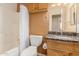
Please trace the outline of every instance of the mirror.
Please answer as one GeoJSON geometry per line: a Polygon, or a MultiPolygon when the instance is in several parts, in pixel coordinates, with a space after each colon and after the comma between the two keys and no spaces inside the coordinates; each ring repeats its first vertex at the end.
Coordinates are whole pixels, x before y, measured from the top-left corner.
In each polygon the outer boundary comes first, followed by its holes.
{"type": "Polygon", "coordinates": [[[77,22],[76,16],[77,18],[76,9],[76,4],[69,4],[71,3],[67,4],[60,4],[57,3],[53,4],[49,4],[48,12],[49,16],[49,32],[58,32],[62,33],[63,32],[72,33],[76,33],[77,28],[76,27],[76,20],[77,22]]]}
{"type": "Polygon", "coordinates": [[[56,32],[61,32],[61,7],[57,6],[55,7],[53,6],[57,4],[49,4],[48,12],[49,16],[49,31],[56,32]]]}
{"type": "Polygon", "coordinates": [[[76,15],[75,4],[67,4],[69,5],[65,5],[63,11],[63,16],[64,14],[63,19],[63,23],[62,21],[63,25],[63,32],[75,32],[76,34],[76,15]]]}
{"type": "MultiPolygon", "coordinates": [[[[79,3],[77,4],[76,5],[76,17],[77,21],[76,19],[77,27],[76,25],[77,31],[77,33],[79,33],[79,3]]],[[[78,35],[78,36],[79,36],[79,35],[78,35]]]]}
{"type": "Polygon", "coordinates": [[[58,15],[52,15],[52,31],[58,32],[62,31],[60,29],[61,18],[61,15],[60,14],[58,15]]]}

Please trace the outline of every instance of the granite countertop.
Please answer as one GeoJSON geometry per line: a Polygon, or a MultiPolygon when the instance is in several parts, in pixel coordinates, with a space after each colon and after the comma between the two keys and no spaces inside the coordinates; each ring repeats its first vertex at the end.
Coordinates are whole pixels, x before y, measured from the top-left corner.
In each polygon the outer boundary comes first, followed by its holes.
{"type": "Polygon", "coordinates": [[[71,36],[61,35],[57,35],[49,34],[45,37],[50,39],[53,40],[59,40],[66,41],[70,41],[79,42],[79,37],[77,36],[71,36]]]}

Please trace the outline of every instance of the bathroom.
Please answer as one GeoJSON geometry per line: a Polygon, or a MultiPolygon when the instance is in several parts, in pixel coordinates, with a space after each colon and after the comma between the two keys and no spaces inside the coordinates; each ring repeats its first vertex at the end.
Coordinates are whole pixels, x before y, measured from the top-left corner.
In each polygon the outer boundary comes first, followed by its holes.
{"type": "Polygon", "coordinates": [[[0,42],[0,55],[3,56],[79,56],[79,50],[78,52],[79,46],[79,25],[78,27],[79,23],[79,19],[78,21],[79,13],[79,3],[14,3],[10,4],[6,3],[7,4],[0,4],[0,12],[3,12],[0,15],[1,19],[0,20],[0,39],[3,39],[1,40],[0,40],[1,44],[0,42]],[[3,20],[7,19],[6,20],[6,21],[3,20]]]}

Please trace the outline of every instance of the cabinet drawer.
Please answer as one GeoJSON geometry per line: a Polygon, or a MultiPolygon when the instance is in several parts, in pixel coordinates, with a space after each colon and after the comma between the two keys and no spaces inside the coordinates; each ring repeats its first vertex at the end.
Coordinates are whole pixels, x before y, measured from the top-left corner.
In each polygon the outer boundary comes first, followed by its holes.
{"type": "Polygon", "coordinates": [[[73,47],[73,43],[71,42],[67,42],[54,40],[47,40],[48,49],[54,49],[52,48],[57,49],[67,51],[72,51],[73,47]]]}
{"type": "Polygon", "coordinates": [[[50,56],[68,56],[69,54],[69,53],[62,51],[57,50],[53,49],[48,49],[47,51],[47,55],[50,56]]]}

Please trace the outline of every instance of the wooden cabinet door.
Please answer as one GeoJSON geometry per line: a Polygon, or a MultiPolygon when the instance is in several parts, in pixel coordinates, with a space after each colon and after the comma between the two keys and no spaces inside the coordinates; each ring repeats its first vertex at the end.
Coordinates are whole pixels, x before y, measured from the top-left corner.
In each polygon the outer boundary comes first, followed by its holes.
{"type": "Polygon", "coordinates": [[[46,3],[39,3],[39,8],[40,10],[44,9],[48,9],[48,4],[46,3]]]}
{"type": "Polygon", "coordinates": [[[17,12],[20,12],[20,3],[17,3],[17,12]]]}
{"type": "Polygon", "coordinates": [[[79,42],[74,42],[73,45],[73,51],[75,52],[79,52],[79,42]]]}
{"type": "Polygon", "coordinates": [[[27,5],[30,13],[33,12],[34,12],[39,9],[39,7],[37,3],[31,3],[27,5]]]}
{"type": "Polygon", "coordinates": [[[69,56],[69,53],[63,51],[52,49],[53,50],[49,49],[47,51],[47,55],[50,56],[69,56]]]}
{"type": "Polygon", "coordinates": [[[67,42],[54,40],[47,40],[47,44],[49,49],[54,49],[52,48],[57,49],[67,51],[72,51],[73,47],[73,43],[71,42],[67,42]]]}
{"type": "Polygon", "coordinates": [[[33,4],[34,11],[38,10],[39,8],[39,7],[38,3],[34,3],[36,4],[33,4]]]}
{"type": "Polygon", "coordinates": [[[33,3],[31,3],[27,5],[29,12],[32,12],[34,10],[34,6],[33,3]]]}
{"type": "Polygon", "coordinates": [[[40,12],[42,10],[46,10],[46,12],[48,8],[48,4],[44,3],[31,3],[27,4],[27,6],[29,10],[30,13],[40,12]]]}

